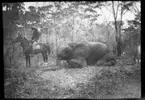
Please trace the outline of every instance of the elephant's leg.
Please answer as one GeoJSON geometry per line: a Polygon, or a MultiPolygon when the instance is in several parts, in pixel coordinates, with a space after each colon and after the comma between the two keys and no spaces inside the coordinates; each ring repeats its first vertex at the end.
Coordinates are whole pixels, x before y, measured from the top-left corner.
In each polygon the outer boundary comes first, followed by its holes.
{"type": "Polygon", "coordinates": [[[83,67],[81,63],[77,60],[75,59],[71,59],[69,62],[69,68],[82,68],[83,67]]]}
{"type": "Polygon", "coordinates": [[[104,60],[98,60],[95,64],[95,66],[103,66],[105,62],[104,60]]]}
{"type": "Polygon", "coordinates": [[[62,68],[70,68],[67,66],[69,66],[68,62],[65,60],[63,60],[61,61],[59,66],[62,68]]]}
{"type": "Polygon", "coordinates": [[[88,66],[87,65],[86,60],[84,59],[71,59],[69,62],[70,67],[75,68],[80,68],[88,66]]]}
{"type": "Polygon", "coordinates": [[[76,59],[81,63],[82,67],[87,67],[87,62],[85,58],[81,57],[81,58],[76,59]]]}

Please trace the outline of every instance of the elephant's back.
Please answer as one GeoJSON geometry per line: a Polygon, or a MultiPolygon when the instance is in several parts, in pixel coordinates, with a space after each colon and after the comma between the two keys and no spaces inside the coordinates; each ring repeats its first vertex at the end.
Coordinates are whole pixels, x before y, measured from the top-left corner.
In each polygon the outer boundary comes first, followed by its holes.
{"type": "Polygon", "coordinates": [[[74,51],[73,49],[74,58],[78,58],[82,57],[83,58],[87,58],[89,54],[89,48],[90,50],[89,46],[83,43],[80,43],[76,45],[74,49],[73,47],[74,51]]]}
{"type": "Polygon", "coordinates": [[[99,42],[89,42],[89,44],[88,44],[90,49],[89,50],[89,55],[87,59],[87,61],[88,65],[97,63],[97,61],[101,59],[108,51],[108,48],[106,44],[99,42]]]}

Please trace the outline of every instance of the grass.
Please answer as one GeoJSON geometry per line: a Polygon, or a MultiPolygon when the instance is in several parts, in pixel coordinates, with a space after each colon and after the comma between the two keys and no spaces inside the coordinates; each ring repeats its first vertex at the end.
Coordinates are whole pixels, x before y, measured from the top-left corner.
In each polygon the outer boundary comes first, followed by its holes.
{"type": "Polygon", "coordinates": [[[102,67],[92,66],[88,66],[87,68],[77,69],[59,69],[54,71],[50,70],[46,70],[50,67],[57,67],[55,68],[59,67],[52,64],[56,64],[54,59],[49,59],[52,60],[48,62],[45,66],[39,65],[35,63],[31,68],[26,68],[24,63],[18,63],[16,64],[20,66],[12,66],[11,68],[5,69],[5,97],[8,98],[61,98],[98,98],[96,99],[102,98],[100,99],[109,98],[140,98],[141,94],[141,86],[140,66],[136,65],[128,65],[124,63],[123,64],[123,59],[121,59],[117,62],[119,62],[116,66],[108,67],[100,66],[102,67]]]}

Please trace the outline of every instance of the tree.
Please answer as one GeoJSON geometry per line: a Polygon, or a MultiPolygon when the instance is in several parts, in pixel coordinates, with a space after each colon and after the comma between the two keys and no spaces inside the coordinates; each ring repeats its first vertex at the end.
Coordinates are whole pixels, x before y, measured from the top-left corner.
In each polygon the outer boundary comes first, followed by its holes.
{"type": "Polygon", "coordinates": [[[138,45],[138,43],[139,45],[141,41],[140,40],[140,30],[141,32],[140,28],[141,26],[140,13],[136,15],[134,20],[130,20],[128,21],[129,27],[127,28],[122,29],[125,31],[126,35],[127,36],[128,36],[127,40],[129,41],[130,48],[134,49],[134,46],[138,45]]]}
{"type": "Polygon", "coordinates": [[[120,56],[122,52],[121,47],[122,47],[121,32],[122,27],[123,23],[122,18],[123,20],[123,15],[128,11],[130,10],[130,6],[131,8],[133,4],[133,2],[129,1],[121,1],[123,2],[117,1],[114,1],[106,3],[109,7],[111,4],[111,9],[109,9],[105,4],[104,7],[105,7],[113,14],[114,20],[114,25],[116,32],[116,38],[117,46],[116,44],[117,55],[120,56]],[[117,16],[120,15],[120,18],[117,16]]]}
{"type": "Polygon", "coordinates": [[[9,33],[13,33],[11,32],[15,31],[16,27],[17,28],[16,24],[17,26],[17,22],[20,18],[20,14],[23,13],[23,8],[24,10],[23,6],[23,3],[4,3],[2,4],[3,10],[3,24],[4,34],[5,32],[4,37],[8,37],[13,35],[9,33]],[[4,8],[5,6],[5,10],[4,8]]]}
{"type": "Polygon", "coordinates": [[[23,9],[23,3],[19,3],[21,2],[17,3],[4,3],[2,4],[3,10],[3,22],[4,38],[4,54],[7,59],[8,57],[8,59],[10,63],[10,67],[12,63],[12,59],[13,55],[12,56],[14,49],[14,48],[11,43],[11,41],[15,31],[16,31],[18,27],[17,25],[20,18],[20,14],[24,13],[23,12],[24,7],[23,9]]]}

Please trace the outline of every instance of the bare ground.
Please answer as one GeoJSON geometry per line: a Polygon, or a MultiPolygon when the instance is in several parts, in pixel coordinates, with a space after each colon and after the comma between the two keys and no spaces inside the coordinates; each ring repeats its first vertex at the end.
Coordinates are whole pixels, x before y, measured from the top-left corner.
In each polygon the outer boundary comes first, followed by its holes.
{"type": "Polygon", "coordinates": [[[77,68],[74,69],[62,68],[55,66],[55,61],[52,60],[45,64],[40,62],[37,66],[35,65],[30,68],[23,67],[17,68],[17,76],[19,73],[23,73],[23,75],[19,76],[17,81],[13,81],[7,80],[5,82],[5,97],[8,98],[61,98],[91,98],[95,99],[116,98],[140,98],[141,96],[141,82],[140,67],[141,66],[136,64],[132,65],[123,64],[119,63],[115,66],[111,67],[101,66],[89,66],[81,69],[77,68]],[[23,79],[18,79],[21,77],[23,79]]]}

